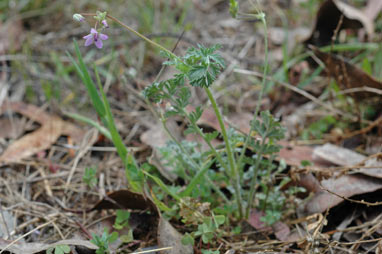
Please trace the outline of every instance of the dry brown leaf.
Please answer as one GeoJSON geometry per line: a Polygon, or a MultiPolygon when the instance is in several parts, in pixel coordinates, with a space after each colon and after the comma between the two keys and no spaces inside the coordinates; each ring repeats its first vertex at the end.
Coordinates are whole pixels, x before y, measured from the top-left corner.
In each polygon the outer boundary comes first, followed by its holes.
{"type": "Polygon", "coordinates": [[[355,165],[361,162],[367,157],[363,155],[348,149],[331,144],[328,143],[321,146],[316,147],[313,152],[313,156],[320,158],[326,161],[328,161],[336,165],[345,166],[350,166],[355,165]]]}
{"type": "Polygon", "coordinates": [[[97,203],[91,210],[115,209],[128,209],[144,211],[145,210],[149,210],[156,216],[160,215],[158,209],[151,199],[142,195],[138,193],[132,192],[126,189],[122,189],[114,192],[108,193],[106,197],[97,203]]]}
{"type": "Polygon", "coordinates": [[[6,117],[2,118],[0,118],[0,127],[1,125],[0,132],[0,138],[8,138],[15,139],[22,135],[24,128],[22,121],[18,118],[14,118],[11,120],[10,118],[6,117]]]}
{"type": "Polygon", "coordinates": [[[158,243],[160,247],[172,247],[171,249],[163,252],[164,253],[185,253],[183,254],[193,253],[193,246],[185,246],[181,244],[182,235],[167,221],[162,218],[161,217],[158,209],[151,199],[140,194],[132,192],[128,190],[120,190],[107,194],[106,198],[97,203],[91,210],[114,209],[129,209],[140,212],[137,212],[135,218],[132,213],[128,223],[135,231],[134,227],[138,230],[146,227],[142,224],[149,223],[152,229],[157,229],[158,243]],[[144,214],[143,211],[150,211],[150,214],[144,214]],[[144,218],[145,221],[138,222],[144,218]]]}
{"type": "Polygon", "coordinates": [[[268,232],[272,231],[272,229],[271,227],[266,225],[265,222],[261,221],[261,217],[265,217],[265,213],[263,211],[259,211],[255,209],[252,209],[247,220],[247,221],[251,226],[257,230],[262,231],[268,231],[268,232]]]}
{"type": "Polygon", "coordinates": [[[47,149],[54,144],[57,139],[61,136],[63,124],[61,118],[51,119],[54,120],[43,125],[37,130],[33,132],[26,135],[12,143],[4,152],[0,157],[0,161],[5,162],[15,162],[33,155],[39,152],[47,149]]]}
{"type": "Polygon", "coordinates": [[[193,254],[193,246],[191,245],[183,245],[181,242],[183,235],[178,232],[170,223],[161,217],[159,221],[158,230],[158,243],[160,247],[171,247],[171,249],[169,250],[163,251],[160,253],[173,254],[193,254]]]}
{"type": "Polygon", "coordinates": [[[369,0],[367,5],[363,11],[364,14],[368,17],[370,17],[370,19],[374,20],[378,15],[381,12],[382,8],[382,1],[380,0],[369,0]]]}
{"type": "Polygon", "coordinates": [[[374,33],[374,28],[373,17],[371,16],[367,16],[363,11],[356,8],[341,1],[335,0],[334,2],[339,10],[342,12],[345,17],[351,20],[356,20],[362,23],[362,24],[370,38],[372,38],[374,33]]]}
{"type": "Polygon", "coordinates": [[[332,42],[332,38],[336,29],[340,22],[342,15],[343,19],[339,30],[346,29],[358,29],[364,27],[369,37],[372,38],[374,31],[374,25],[373,20],[374,16],[369,16],[361,10],[355,8],[349,5],[337,0],[328,0],[322,3],[317,13],[316,22],[312,31],[311,35],[304,43],[307,45],[312,44],[310,45],[323,46],[328,45],[332,42]]]}
{"type": "Polygon", "coordinates": [[[4,113],[9,111],[13,111],[24,115],[40,123],[41,127],[35,131],[26,135],[12,143],[4,152],[0,157],[0,162],[13,162],[21,160],[49,148],[62,135],[70,136],[78,142],[82,139],[83,131],[74,125],[64,121],[58,116],[48,114],[41,109],[32,105],[21,103],[23,102],[5,102],[0,108],[1,109],[0,113],[4,113]]]}
{"type": "Polygon", "coordinates": [[[284,223],[280,221],[276,221],[272,226],[272,228],[277,239],[281,241],[283,241],[287,240],[291,232],[290,229],[287,224],[284,223]]]}
{"type": "Polygon", "coordinates": [[[313,153],[314,156],[326,161],[330,162],[336,165],[352,167],[352,172],[362,173],[362,174],[382,179],[382,160],[381,162],[378,157],[374,157],[368,158],[363,155],[348,149],[331,144],[326,144],[322,146],[316,147],[313,153]]]}
{"type": "Polygon", "coordinates": [[[382,180],[360,175],[345,175],[338,178],[332,178],[322,181],[321,183],[324,188],[340,196],[337,196],[328,192],[324,190],[315,194],[315,196],[304,206],[305,210],[308,214],[321,213],[335,206],[344,201],[342,197],[349,198],[355,195],[363,194],[373,192],[382,188],[382,180]]]}
{"type": "MultiPolygon", "coordinates": [[[[357,67],[350,63],[333,54],[326,53],[321,51],[317,48],[311,45],[311,48],[316,56],[324,63],[327,71],[337,82],[341,87],[342,89],[346,89],[363,87],[367,87],[379,89],[382,89],[382,82],[380,82],[375,79],[357,67]]],[[[362,99],[374,94],[371,93],[363,92],[357,93],[352,93],[353,97],[362,99]]]]}

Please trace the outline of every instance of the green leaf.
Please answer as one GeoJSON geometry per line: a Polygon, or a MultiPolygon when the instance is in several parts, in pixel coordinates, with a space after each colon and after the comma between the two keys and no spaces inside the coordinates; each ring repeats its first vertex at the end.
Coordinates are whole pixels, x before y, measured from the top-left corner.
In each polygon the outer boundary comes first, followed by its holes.
{"type": "Polygon", "coordinates": [[[67,245],[58,245],[54,247],[56,248],[55,249],[54,253],[57,254],[61,254],[70,253],[71,250],[69,246],[67,245]]]}
{"type": "Polygon", "coordinates": [[[229,11],[232,17],[235,18],[236,18],[238,11],[238,2],[235,0],[230,0],[230,2],[229,11]]]}
{"type": "Polygon", "coordinates": [[[101,133],[106,137],[111,140],[112,140],[109,130],[104,127],[97,122],[87,117],[74,113],[64,112],[65,115],[74,119],[90,125],[94,127],[101,133]]]}
{"type": "Polygon", "coordinates": [[[215,222],[217,225],[218,226],[222,225],[223,223],[224,225],[225,220],[225,216],[223,215],[215,215],[214,218],[215,222]]]}
{"type": "Polygon", "coordinates": [[[182,237],[181,242],[184,245],[191,245],[193,246],[195,241],[191,234],[187,233],[182,237]]]}
{"type": "Polygon", "coordinates": [[[374,74],[376,78],[380,81],[382,80],[382,44],[380,44],[379,48],[375,56],[374,61],[374,74]]]}
{"type": "Polygon", "coordinates": [[[175,200],[180,201],[181,199],[182,198],[170,190],[166,184],[159,178],[145,171],[143,172],[152,179],[158,184],[160,188],[175,199],[175,200]]]}
{"type": "Polygon", "coordinates": [[[362,62],[362,68],[367,74],[372,75],[372,67],[370,62],[368,58],[366,57],[365,57],[362,62]]]}
{"type": "Polygon", "coordinates": [[[141,179],[143,182],[143,177],[136,177],[138,176],[142,176],[142,174],[139,174],[139,169],[136,163],[134,158],[129,154],[127,149],[123,142],[123,141],[117,129],[112,115],[110,106],[102,87],[98,73],[97,67],[94,65],[95,72],[99,89],[101,93],[105,111],[105,119],[106,123],[111,135],[114,146],[117,148],[117,153],[124,163],[126,170],[125,169],[127,179],[133,190],[137,192],[142,192],[142,185],[140,181],[141,179]]]}
{"type": "Polygon", "coordinates": [[[214,160],[210,160],[210,161],[205,162],[203,168],[202,166],[202,170],[198,171],[196,175],[192,178],[191,182],[187,185],[186,189],[179,194],[181,198],[182,197],[185,197],[190,196],[191,192],[193,191],[197,184],[201,184],[199,183],[204,180],[204,175],[210,168],[214,160]]]}
{"type": "Polygon", "coordinates": [[[212,131],[214,132],[206,133],[205,132],[205,136],[206,140],[210,142],[211,141],[217,138],[219,134],[219,132],[217,131],[212,131]]]}
{"type": "Polygon", "coordinates": [[[125,234],[120,236],[120,240],[124,243],[128,243],[134,240],[133,234],[133,230],[131,228],[128,232],[128,234],[125,234]]]}
{"type": "Polygon", "coordinates": [[[97,183],[96,173],[96,169],[91,167],[89,168],[90,167],[86,168],[85,167],[85,171],[83,177],[83,181],[91,188],[95,187],[97,183]]]}
{"type": "Polygon", "coordinates": [[[129,226],[128,224],[129,222],[130,212],[126,210],[124,210],[118,209],[116,212],[116,217],[115,222],[113,226],[115,229],[120,230],[124,228],[129,226]]]}
{"type": "Polygon", "coordinates": [[[98,93],[95,85],[92,79],[91,78],[86,66],[83,60],[78,44],[76,40],[74,40],[74,44],[77,57],[79,61],[78,65],[71,56],[69,53],[68,55],[74,65],[77,72],[80,77],[85,85],[91,98],[93,104],[98,114],[101,118],[102,119],[105,115],[105,109],[100,97],[98,93]]]}
{"type": "Polygon", "coordinates": [[[113,232],[109,235],[108,241],[109,239],[109,243],[111,243],[115,242],[118,238],[119,235],[118,232],[115,231],[113,232]]]}

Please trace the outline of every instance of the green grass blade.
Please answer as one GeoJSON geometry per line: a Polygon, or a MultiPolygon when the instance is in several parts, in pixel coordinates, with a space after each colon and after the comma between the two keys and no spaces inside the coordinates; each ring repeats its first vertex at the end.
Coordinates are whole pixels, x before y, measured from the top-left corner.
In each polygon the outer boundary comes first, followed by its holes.
{"type": "Polygon", "coordinates": [[[91,78],[89,73],[84,62],[77,42],[74,40],[75,49],[79,64],[77,64],[72,58],[72,61],[83,82],[85,85],[91,98],[93,104],[97,112],[101,119],[104,118],[105,114],[105,109],[100,97],[98,93],[95,85],[92,79],[91,78]]]}
{"type": "Polygon", "coordinates": [[[94,127],[102,134],[109,139],[112,140],[112,138],[110,132],[104,127],[97,122],[87,117],[74,113],[64,112],[65,115],[74,119],[90,125],[94,127]]]}
{"type": "Polygon", "coordinates": [[[143,180],[143,175],[138,166],[133,156],[129,154],[128,150],[124,144],[122,139],[116,127],[111,111],[110,105],[103,90],[102,84],[101,84],[98,72],[96,65],[94,67],[97,82],[102,97],[102,101],[104,106],[105,112],[105,118],[107,125],[108,129],[110,132],[112,141],[117,150],[117,152],[124,164],[126,169],[126,175],[127,179],[133,190],[133,191],[142,192],[143,180]]]}
{"type": "Polygon", "coordinates": [[[214,161],[215,160],[211,160],[206,162],[204,167],[196,174],[195,175],[184,191],[182,191],[179,195],[182,197],[190,196],[190,195],[192,191],[196,186],[198,184],[203,180],[204,180],[204,175],[208,170],[214,161]]]}
{"type": "Polygon", "coordinates": [[[170,190],[164,182],[159,178],[145,171],[143,171],[145,175],[146,174],[149,177],[164,191],[169,195],[175,199],[176,201],[180,201],[181,199],[182,198],[170,190]]]}

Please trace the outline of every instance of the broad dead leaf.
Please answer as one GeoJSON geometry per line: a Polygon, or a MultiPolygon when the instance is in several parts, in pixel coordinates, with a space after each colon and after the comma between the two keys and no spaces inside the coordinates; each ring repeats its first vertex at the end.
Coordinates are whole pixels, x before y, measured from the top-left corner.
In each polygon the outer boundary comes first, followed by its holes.
{"type": "Polygon", "coordinates": [[[271,227],[266,225],[265,222],[261,221],[261,217],[265,217],[265,213],[263,211],[259,211],[255,209],[252,209],[247,220],[247,221],[251,226],[257,230],[262,231],[272,231],[272,229],[271,227]]]}
{"type": "Polygon", "coordinates": [[[337,0],[328,0],[322,3],[317,13],[316,22],[312,31],[311,35],[304,43],[307,45],[323,46],[328,45],[332,42],[334,33],[336,29],[340,22],[342,15],[343,17],[342,22],[340,25],[339,30],[346,29],[355,29],[364,28],[368,34],[369,38],[372,38],[374,33],[374,25],[373,20],[376,16],[368,16],[367,13],[361,10],[337,0]]]}
{"type": "Polygon", "coordinates": [[[54,144],[57,139],[61,136],[62,130],[62,123],[60,118],[55,119],[51,119],[54,120],[43,125],[37,130],[31,133],[24,136],[11,144],[4,152],[0,157],[0,161],[5,162],[11,162],[18,161],[25,158],[29,157],[39,152],[47,149],[54,144]]]}
{"type": "Polygon", "coordinates": [[[155,215],[158,215],[159,213],[158,209],[151,199],[142,195],[138,193],[132,192],[126,189],[122,189],[114,192],[108,193],[106,197],[97,203],[91,210],[115,209],[127,209],[138,210],[142,211],[149,210],[155,215]]]}
{"type": "Polygon", "coordinates": [[[380,0],[369,0],[367,5],[363,11],[364,14],[371,19],[374,20],[378,15],[381,12],[382,8],[382,1],[380,0]]]}
{"type": "Polygon", "coordinates": [[[336,165],[345,166],[350,166],[355,165],[361,162],[367,157],[351,150],[331,144],[327,143],[327,144],[320,146],[316,147],[313,152],[314,156],[330,162],[336,165]]]}
{"type": "Polygon", "coordinates": [[[4,118],[0,118],[0,127],[1,125],[0,132],[0,138],[9,138],[14,139],[19,137],[23,133],[24,129],[24,123],[19,118],[15,118],[11,119],[7,117],[2,117],[4,118]]]}
{"type": "Polygon", "coordinates": [[[382,162],[379,157],[373,157],[369,158],[363,155],[348,149],[331,144],[326,144],[322,146],[316,147],[313,153],[315,157],[317,157],[325,161],[341,166],[346,166],[351,167],[352,173],[360,173],[365,175],[382,179],[382,162]]]}
{"type": "Polygon", "coordinates": [[[83,131],[76,126],[63,120],[57,116],[48,114],[41,109],[32,105],[25,104],[21,102],[6,102],[1,107],[0,113],[3,113],[11,111],[22,114],[41,124],[41,127],[35,131],[26,135],[15,141],[8,147],[0,157],[0,162],[12,162],[19,161],[35,154],[48,148],[55,143],[58,138],[62,135],[69,136],[78,142],[82,139],[83,131]]]}
{"type": "MultiPolygon", "coordinates": [[[[120,190],[107,194],[107,198],[105,198],[96,204],[91,210],[116,209],[128,209],[139,212],[135,212],[135,218],[132,213],[128,224],[135,230],[141,230],[147,227],[143,224],[148,224],[151,230],[153,229],[157,229],[156,236],[157,234],[158,242],[160,247],[173,247],[169,250],[162,253],[185,253],[183,254],[193,253],[193,246],[185,246],[181,244],[182,235],[167,221],[161,217],[158,209],[151,199],[140,194],[132,192],[128,190],[120,190]],[[145,211],[150,211],[150,214],[142,213],[145,211]]],[[[136,233],[134,230],[134,236],[136,233]]],[[[110,222],[108,222],[110,227],[110,222]]]]}
{"type": "MultiPolygon", "coordinates": [[[[326,53],[321,51],[317,48],[311,45],[311,48],[316,56],[325,64],[325,67],[330,76],[334,78],[341,87],[342,89],[359,88],[367,87],[371,88],[382,89],[382,82],[380,82],[375,79],[357,67],[350,63],[333,54],[326,53]]],[[[373,93],[365,92],[350,93],[353,97],[362,99],[363,98],[373,95],[373,93]]]]}
{"type": "Polygon", "coordinates": [[[321,213],[339,204],[344,201],[342,197],[349,198],[355,195],[363,194],[373,192],[377,190],[382,189],[382,180],[361,175],[345,175],[338,178],[332,178],[322,181],[321,184],[324,188],[340,196],[337,196],[324,190],[315,194],[315,196],[304,206],[305,210],[308,214],[321,213]]]}
{"type": "Polygon", "coordinates": [[[158,243],[160,247],[171,247],[171,249],[164,251],[160,252],[162,253],[171,254],[193,254],[193,246],[189,245],[184,246],[181,242],[183,235],[178,232],[170,223],[161,217],[159,221],[158,230],[158,243]]]}

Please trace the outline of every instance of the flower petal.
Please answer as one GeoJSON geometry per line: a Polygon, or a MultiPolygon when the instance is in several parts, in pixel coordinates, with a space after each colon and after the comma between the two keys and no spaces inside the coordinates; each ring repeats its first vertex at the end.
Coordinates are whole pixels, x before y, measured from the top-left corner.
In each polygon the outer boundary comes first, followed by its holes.
{"type": "Polygon", "coordinates": [[[94,42],[96,43],[95,44],[97,48],[101,49],[103,46],[102,40],[98,40],[94,42]]]}
{"type": "Polygon", "coordinates": [[[107,40],[108,38],[108,36],[104,34],[101,34],[100,32],[99,37],[101,40],[107,40]]]}
{"type": "Polygon", "coordinates": [[[91,27],[91,32],[89,33],[93,34],[97,34],[98,33],[96,29],[92,28],[91,27]]]}
{"type": "Polygon", "coordinates": [[[93,36],[86,38],[85,45],[86,46],[87,46],[91,45],[94,41],[94,40],[93,36]]]}
{"type": "Polygon", "coordinates": [[[94,36],[91,34],[87,34],[89,35],[83,36],[83,40],[84,39],[92,38],[94,36]]]}

